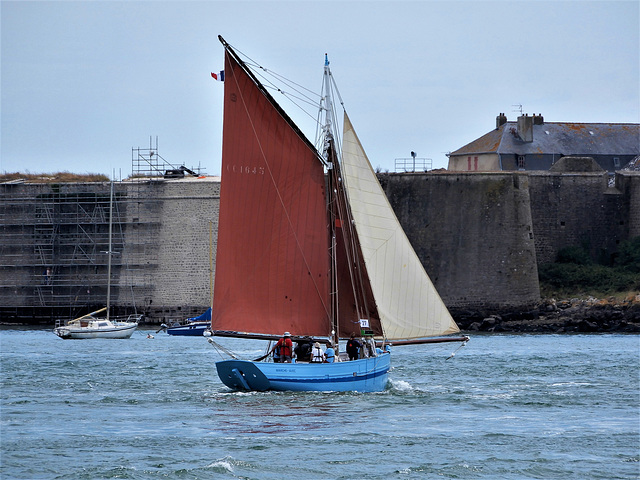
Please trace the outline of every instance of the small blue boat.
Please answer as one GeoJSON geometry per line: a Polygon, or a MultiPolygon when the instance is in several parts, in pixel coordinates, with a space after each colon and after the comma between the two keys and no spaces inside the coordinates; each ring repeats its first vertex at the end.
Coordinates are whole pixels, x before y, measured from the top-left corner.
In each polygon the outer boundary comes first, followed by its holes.
{"type": "Polygon", "coordinates": [[[169,335],[182,336],[201,336],[211,327],[211,308],[210,308],[202,314],[196,317],[189,318],[181,322],[177,322],[169,326],[163,325],[163,327],[169,335]]]}

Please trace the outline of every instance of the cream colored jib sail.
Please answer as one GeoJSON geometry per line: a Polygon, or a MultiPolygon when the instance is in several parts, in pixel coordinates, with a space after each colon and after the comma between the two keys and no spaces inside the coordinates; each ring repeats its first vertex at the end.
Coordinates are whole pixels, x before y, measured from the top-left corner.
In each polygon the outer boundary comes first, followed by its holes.
{"type": "Polygon", "coordinates": [[[458,328],[425,271],[396,217],[380,185],[349,119],[345,111],[342,151],[342,166],[343,180],[348,194],[354,221],[385,335],[388,340],[406,340],[443,335],[459,332],[458,328]]]}

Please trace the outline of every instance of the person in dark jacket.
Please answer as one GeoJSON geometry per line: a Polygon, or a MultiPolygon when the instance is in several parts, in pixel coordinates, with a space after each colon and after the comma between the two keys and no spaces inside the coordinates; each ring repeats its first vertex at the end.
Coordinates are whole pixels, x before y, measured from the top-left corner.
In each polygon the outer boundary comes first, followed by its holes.
{"type": "Polygon", "coordinates": [[[312,346],[312,342],[307,340],[298,341],[294,350],[297,361],[309,361],[310,359],[311,350],[312,346]]]}
{"type": "Polygon", "coordinates": [[[359,357],[359,353],[361,346],[360,342],[354,338],[356,334],[352,333],[349,340],[346,345],[346,351],[349,356],[349,360],[357,360],[359,357]]]}

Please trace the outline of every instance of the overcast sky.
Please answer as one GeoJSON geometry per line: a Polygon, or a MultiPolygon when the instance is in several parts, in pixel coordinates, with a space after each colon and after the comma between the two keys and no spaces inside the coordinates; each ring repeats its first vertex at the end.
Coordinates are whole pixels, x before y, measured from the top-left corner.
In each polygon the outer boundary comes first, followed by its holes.
{"type": "MultiPolygon", "coordinates": [[[[53,172],[102,173],[119,178],[131,174],[132,147],[149,147],[149,138],[158,138],[160,154],[172,164],[203,167],[210,174],[220,174],[223,84],[212,80],[210,73],[223,69],[223,50],[217,34],[261,64],[319,93],[325,52],[329,54],[332,70],[347,110],[373,166],[393,171],[395,158],[409,157],[412,150],[433,160],[434,169],[447,167],[447,154],[495,128],[495,117],[502,111],[513,121],[519,112],[543,114],[545,121],[640,123],[640,14],[638,1],[237,1],[1,1],[1,172],[49,173],[53,172]]],[[[312,141],[316,131],[305,131],[312,141]]]]}

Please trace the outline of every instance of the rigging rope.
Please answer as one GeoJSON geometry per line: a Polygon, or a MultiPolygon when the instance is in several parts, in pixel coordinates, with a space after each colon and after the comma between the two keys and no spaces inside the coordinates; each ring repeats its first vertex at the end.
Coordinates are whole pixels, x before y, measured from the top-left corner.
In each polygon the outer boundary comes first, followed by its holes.
{"type": "MultiPolygon", "coordinates": [[[[315,117],[304,105],[315,108],[319,111],[318,106],[322,104],[323,96],[304,86],[284,76],[266,68],[240,50],[232,46],[233,49],[244,57],[244,62],[246,66],[251,68],[252,73],[263,81],[263,86],[267,89],[278,92],[285,97],[289,102],[312,120],[316,125],[316,140],[320,141],[321,137],[319,133],[323,126],[319,113],[315,117]],[[284,90],[277,85],[276,81],[285,85],[291,89],[291,91],[284,90]]],[[[339,100],[340,104],[344,109],[344,103],[331,73],[331,88],[335,93],[339,100]]],[[[340,155],[341,147],[339,135],[333,135],[336,142],[338,155],[340,155]]],[[[335,109],[335,103],[333,106],[332,116],[337,122],[338,120],[335,109]]],[[[320,151],[323,150],[316,144],[316,148],[320,151]]],[[[324,84],[322,90],[324,92],[324,84]]]]}
{"type": "MultiPolygon", "coordinates": [[[[262,78],[269,85],[262,85],[266,88],[272,89],[280,93],[284,96],[295,106],[308,116],[315,122],[318,129],[323,126],[319,115],[316,117],[299,104],[294,99],[316,108],[322,103],[323,96],[304,86],[284,76],[264,67],[259,63],[244,52],[233,45],[228,44],[235,52],[243,57],[243,61],[246,66],[251,68],[253,74],[262,78]],[[279,88],[274,81],[268,80],[267,75],[269,75],[291,88],[295,95],[279,88]],[[259,70],[265,73],[263,75],[259,70]]],[[[331,72],[330,73],[331,90],[336,94],[340,104],[344,110],[344,102],[331,72]]],[[[339,155],[341,151],[340,135],[334,135],[337,143],[337,151],[339,155]]],[[[334,109],[332,112],[333,118],[338,121],[335,109],[335,102],[333,103],[334,109]]],[[[316,139],[320,137],[317,129],[316,134],[316,139]]],[[[321,90],[324,91],[324,84],[321,90]]]]}
{"type": "Polygon", "coordinates": [[[234,359],[238,359],[239,358],[228,349],[219,344],[209,337],[207,340],[209,344],[210,344],[215,348],[219,355],[223,358],[221,351],[225,353],[229,356],[234,359]]]}
{"type": "Polygon", "coordinates": [[[467,344],[468,340],[466,340],[452,353],[451,354],[448,358],[445,359],[445,361],[448,360],[452,358],[456,355],[457,351],[459,350],[467,344]]]}
{"type": "Polygon", "coordinates": [[[308,105],[316,108],[320,102],[321,96],[308,88],[286,77],[264,67],[243,52],[234,48],[236,52],[241,54],[245,59],[244,64],[251,68],[254,75],[264,80],[264,87],[275,90],[284,96],[294,105],[314,121],[318,122],[318,120],[302,106],[292,99],[295,99],[308,105]],[[268,74],[283,84],[291,88],[295,95],[278,87],[274,81],[267,77],[268,74]],[[260,71],[265,73],[263,75],[260,71]]]}

